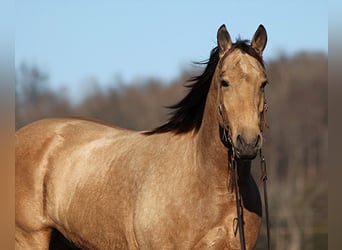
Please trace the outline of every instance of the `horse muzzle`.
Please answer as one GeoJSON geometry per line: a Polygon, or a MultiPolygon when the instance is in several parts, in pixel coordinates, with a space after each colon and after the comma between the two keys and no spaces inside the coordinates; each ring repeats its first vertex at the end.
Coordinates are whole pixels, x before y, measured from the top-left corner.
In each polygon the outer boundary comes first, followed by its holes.
{"type": "Polygon", "coordinates": [[[262,138],[260,134],[259,134],[255,137],[253,139],[249,139],[249,140],[239,133],[236,138],[236,146],[235,144],[236,156],[240,159],[247,160],[251,160],[255,158],[259,149],[261,148],[262,144],[262,138]]]}

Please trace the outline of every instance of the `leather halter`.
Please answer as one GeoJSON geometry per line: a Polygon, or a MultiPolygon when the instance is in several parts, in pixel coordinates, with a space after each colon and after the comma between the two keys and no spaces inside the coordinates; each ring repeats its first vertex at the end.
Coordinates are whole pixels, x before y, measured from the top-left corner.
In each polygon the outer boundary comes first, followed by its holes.
{"type": "MultiPolygon", "coordinates": [[[[231,179],[227,183],[227,187],[228,191],[232,190],[234,184],[235,196],[236,200],[237,218],[233,219],[237,221],[237,227],[234,231],[235,236],[238,228],[239,231],[241,250],[245,250],[246,246],[244,232],[243,209],[243,205],[241,199],[241,195],[239,191],[238,179],[236,150],[231,137],[231,132],[228,121],[227,117],[227,113],[224,105],[222,99],[221,91],[222,86],[218,86],[218,111],[220,116],[222,120],[222,124],[219,128],[220,137],[222,142],[227,149],[228,153],[228,171],[232,174],[228,175],[231,179]]],[[[271,250],[270,237],[269,215],[267,193],[267,179],[266,162],[261,147],[259,151],[261,174],[262,172],[261,179],[263,183],[264,197],[264,202],[266,218],[267,236],[267,249],[271,250]]],[[[260,129],[263,134],[263,129],[267,124],[265,118],[265,112],[267,111],[268,107],[265,100],[265,102],[263,110],[260,115],[260,129]]]]}

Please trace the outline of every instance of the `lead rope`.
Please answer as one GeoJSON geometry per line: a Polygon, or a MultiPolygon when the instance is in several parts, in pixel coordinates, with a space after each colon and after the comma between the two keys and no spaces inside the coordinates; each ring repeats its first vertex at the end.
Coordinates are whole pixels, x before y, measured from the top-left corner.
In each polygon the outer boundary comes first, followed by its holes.
{"type": "MultiPolygon", "coordinates": [[[[246,249],[245,242],[244,228],[243,213],[243,208],[241,200],[241,197],[238,184],[237,161],[236,163],[235,156],[234,154],[234,157],[232,161],[232,166],[234,173],[232,173],[234,176],[234,178],[235,193],[236,201],[237,217],[239,233],[240,240],[241,250],[245,250],[246,249]]],[[[238,230],[234,230],[234,234],[236,235],[237,231],[238,230]]]]}
{"type": "MultiPolygon", "coordinates": [[[[265,211],[266,223],[267,243],[267,250],[271,250],[271,244],[270,240],[271,238],[270,232],[269,211],[268,205],[267,186],[267,178],[268,180],[267,174],[266,161],[264,156],[262,152],[262,148],[260,148],[259,153],[260,161],[261,175],[260,179],[263,183],[264,203],[265,211]]],[[[261,130],[262,134],[263,132],[264,127],[268,127],[267,120],[266,122],[265,116],[266,111],[269,109],[265,98],[264,107],[264,108],[261,114],[261,130]]]]}
{"type": "Polygon", "coordinates": [[[260,178],[263,183],[264,202],[265,212],[266,221],[267,239],[267,249],[270,250],[271,250],[270,237],[269,215],[268,205],[267,188],[267,175],[266,162],[264,156],[262,152],[262,150],[261,148],[259,152],[260,160],[261,174],[261,178],[260,178]]]}
{"type": "Polygon", "coordinates": [[[235,148],[232,141],[228,121],[227,119],[224,105],[222,103],[220,92],[220,87],[218,93],[219,97],[218,111],[222,118],[222,121],[224,126],[221,131],[221,137],[222,141],[227,148],[228,162],[228,171],[230,171],[227,176],[231,176],[231,180],[227,184],[228,191],[232,188],[230,184],[234,185],[236,204],[237,214],[237,218],[233,219],[238,221],[236,230],[234,227],[234,234],[236,235],[238,228],[239,232],[241,250],[246,250],[245,243],[244,227],[243,214],[243,207],[239,190],[238,181],[237,164],[235,152],[235,148]],[[231,154],[229,148],[229,144],[231,148],[231,154]]]}

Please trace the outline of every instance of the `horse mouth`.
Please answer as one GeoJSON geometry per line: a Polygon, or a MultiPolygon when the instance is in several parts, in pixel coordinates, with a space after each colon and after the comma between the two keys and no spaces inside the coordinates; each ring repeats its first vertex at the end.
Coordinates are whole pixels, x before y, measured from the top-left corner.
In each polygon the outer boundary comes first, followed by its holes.
{"type": "Polygon", "coordinates": [[[242,152],[238,150],[236,150],[236,156],[238,159],[245,160],[252,160],[256,158],[257,154],[257,150],[244,151],[242,152]]]}

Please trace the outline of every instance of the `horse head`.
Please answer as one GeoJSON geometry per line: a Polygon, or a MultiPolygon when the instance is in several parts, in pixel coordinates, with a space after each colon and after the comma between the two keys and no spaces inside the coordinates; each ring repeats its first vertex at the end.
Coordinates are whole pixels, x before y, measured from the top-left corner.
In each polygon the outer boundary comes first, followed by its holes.
{"type": "Polygon", "coordinates": [[[262,145],[263,141],[262,130],[264,122],[263,120],[265,108],[265,95],[264,90],[267,83],[267,78],[262,58],[262,54],[267,42],[267,36],[265,28],[260,24],[252,39],[250,45],[244,41],[239,41],[232,43],[230,36],[224,25],[218,29],[217,37],[219,60],[215,74],[214,81],[218,91],[218,105],[220,126],[227,131],[230,144],[235,150],[236,156],[241,159],[253,159],[262,145]]]}

